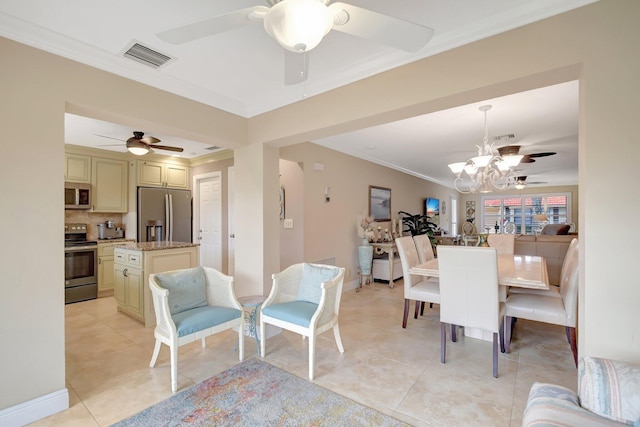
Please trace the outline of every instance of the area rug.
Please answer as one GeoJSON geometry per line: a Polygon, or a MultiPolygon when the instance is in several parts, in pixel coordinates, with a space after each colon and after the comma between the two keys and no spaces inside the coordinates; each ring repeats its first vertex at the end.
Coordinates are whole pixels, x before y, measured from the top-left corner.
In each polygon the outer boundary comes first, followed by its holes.
{"type": "Polygon", "coordinates": [[[180,392],[165,400],[113,425],[117,427],[178,426],[404,426],[408,425],[391,417],[337,394],[255,358],[251,358],[222,373],[180,392]]]}

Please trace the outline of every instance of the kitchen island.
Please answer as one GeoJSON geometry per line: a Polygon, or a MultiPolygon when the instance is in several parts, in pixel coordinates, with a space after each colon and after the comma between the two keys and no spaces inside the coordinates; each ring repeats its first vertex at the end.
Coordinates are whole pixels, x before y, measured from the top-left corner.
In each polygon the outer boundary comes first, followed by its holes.
{"type": "Polygon", "coordinates": [[[114,244],[114,270],[115,286],[114,293],[118,311],[122,312],[142,322],[147,326],[154,326],[156,322],[151,293],[147,283],[150,274],[179,269],[195,267],[199,265],[199,243],[162,241],[163,242],[125,242],[114,244]]]}

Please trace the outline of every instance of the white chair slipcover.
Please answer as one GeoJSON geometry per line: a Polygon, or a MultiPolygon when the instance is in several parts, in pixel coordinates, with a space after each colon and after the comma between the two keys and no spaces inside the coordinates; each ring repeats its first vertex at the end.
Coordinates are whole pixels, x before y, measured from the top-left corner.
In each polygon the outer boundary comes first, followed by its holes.
{"type": "Polygon", "coordinates": [[[440,283],[441,358],[441,362],[445,364],[446,352],[446,325],[456,325],[485,330],[493,333],[493,376],[497,378],[498,374],[498,345],[502,338],[502,322],[505,311],[504,304],[499,302],[497,253],[495,248],[451,246],[440,246],[438,252],[440,283]]]}
{"type": "Polygon", "coordinates": [[[415,242],[411,236],[396,238],[396,245],[400,257],[403,270],[404,294],[405,303],[402,327],[406,328],[407,321],[410,303],[414,299],[416,302],[415,313],[414,318],[417,318],[420,306],[420,302],[440,303],[439,279],[435,278],[427,278],[409,273],[409,269],[419,264],[419,260],[415,242]]]}
{"type": "Polygon", "coordinates": [[[514,254],[515,246],[515,236],[512,234],[488,234],[487,240],[489,247],[493,247],[497,249],[497,254],[500,255],[505,254],[510,255],[514,254]]]}

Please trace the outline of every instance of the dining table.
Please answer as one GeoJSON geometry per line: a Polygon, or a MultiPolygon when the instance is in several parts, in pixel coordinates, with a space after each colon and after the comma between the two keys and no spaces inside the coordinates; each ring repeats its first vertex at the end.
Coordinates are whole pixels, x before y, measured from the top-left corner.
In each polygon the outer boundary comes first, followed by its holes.
{"type": "MultiPolygon", "coordinates": [[[[536,289],[549,289],[549,282],[547,268],[545,259],[540,256],[501,254],[497,256],[498,272],[499,300],[502,302],[506,301],[508,287],[516,287],[536,289]]],[[[439,272],[438,259],[435,258],[424,263],[419,264],[409,269],[411,274],[429,277],[439,277],[439,272]]],[[[465,328],[465,335],[490,341],[492,340],[492,336],[488,335],[482,331],[465,328]]]]}

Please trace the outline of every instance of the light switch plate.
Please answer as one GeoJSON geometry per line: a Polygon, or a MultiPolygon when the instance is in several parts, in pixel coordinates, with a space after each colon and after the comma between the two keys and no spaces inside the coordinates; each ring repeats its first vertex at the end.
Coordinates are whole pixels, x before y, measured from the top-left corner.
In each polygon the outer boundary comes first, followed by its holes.
{"type": "Polygon", "coordinates": [[[293,229],[294,227],[293,223],[293,219],[284,219],[283,225],[285,229],[293,229]]]}

